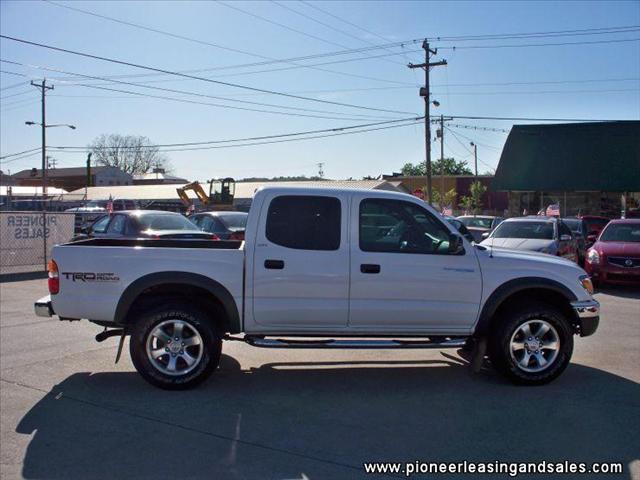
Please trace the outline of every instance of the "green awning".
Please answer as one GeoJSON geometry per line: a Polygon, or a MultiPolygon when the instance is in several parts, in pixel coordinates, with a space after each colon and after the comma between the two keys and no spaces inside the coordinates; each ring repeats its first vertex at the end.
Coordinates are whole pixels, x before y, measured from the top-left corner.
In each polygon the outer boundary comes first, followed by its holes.
{"type": "Polygon", "coordinates": [[[640,192],[640,120],[590,123],[541,125],[517,125],[513,127],[506,141],[491,188],[495,191],[577,191],[640,192]]]}

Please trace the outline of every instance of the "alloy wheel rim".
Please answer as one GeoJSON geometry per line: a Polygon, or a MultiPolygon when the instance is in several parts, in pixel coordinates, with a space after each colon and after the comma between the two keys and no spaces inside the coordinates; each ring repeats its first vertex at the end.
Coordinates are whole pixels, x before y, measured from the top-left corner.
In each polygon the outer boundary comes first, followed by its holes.
{"type": "Polygon", "coordinates": [[[185,375],[195,369],[199,364],[203,356],[204,348],[202,337],[196,328],[188,322],[178,319],[170,319],[160,323],[153,328],[147,337],[146,346],[146,353],[150,362],[157,370],[166,375],[175,376],[185,375]]]}
{"type": "Polygon", "coordinates": [[[532,319],[521,324],[514,332],[510,340],[510,354],[513,361],[518,368],[523,371],[529,373],[535,373],[543,371],[553,365],[558,356],[560,349],[560,339],[557,330],[547,321],[540,319],[532,319]]]}

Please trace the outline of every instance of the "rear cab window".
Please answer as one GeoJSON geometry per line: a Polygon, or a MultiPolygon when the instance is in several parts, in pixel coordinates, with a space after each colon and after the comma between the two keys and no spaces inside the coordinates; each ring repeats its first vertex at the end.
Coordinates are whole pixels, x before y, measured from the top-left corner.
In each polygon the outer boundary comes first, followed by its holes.
{"type": "Polygon", "coordinates": [[[342,206],[339,199],[335,197],[307,195],[281,195],[272,199],[268,208],[266,222],[266,238],[274,244],[293,249],[330,251],[339,249],[341,240],[342,206]]]}

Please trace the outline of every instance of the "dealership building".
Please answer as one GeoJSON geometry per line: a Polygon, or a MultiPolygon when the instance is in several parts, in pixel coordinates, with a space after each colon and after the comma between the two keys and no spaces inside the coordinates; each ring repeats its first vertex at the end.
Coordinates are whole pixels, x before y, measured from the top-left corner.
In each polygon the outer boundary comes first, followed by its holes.
{"type": "Polygon", "coordinates": [[[525,212],[534,214],[552,204],[560,204],[561,216],[591,215],[602,215],[614,218],[637,211],[640,204],[640,121],[613,121],[585,123],[542,125],[517,125],[513,127],[506,141],[491,187],[493,192],[506,192],[508,196],[508,216],[519,216],[525,212]]]}

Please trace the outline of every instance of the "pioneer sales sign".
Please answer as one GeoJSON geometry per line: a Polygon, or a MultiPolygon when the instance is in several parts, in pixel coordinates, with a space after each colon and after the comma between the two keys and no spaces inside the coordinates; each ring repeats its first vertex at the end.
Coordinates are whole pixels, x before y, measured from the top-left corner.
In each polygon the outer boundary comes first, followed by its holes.
{"type": "Polygon", "coordinates": [[[74,214],[54,212],[48,212],[44,214],[40,212],[0,212],[0,266],[13,266],[42,265],[44,261],[44,247],[46,241],[47,256],[50,256],[51,249],[54,245],[70,241],[74,232],[74,214]]]}

